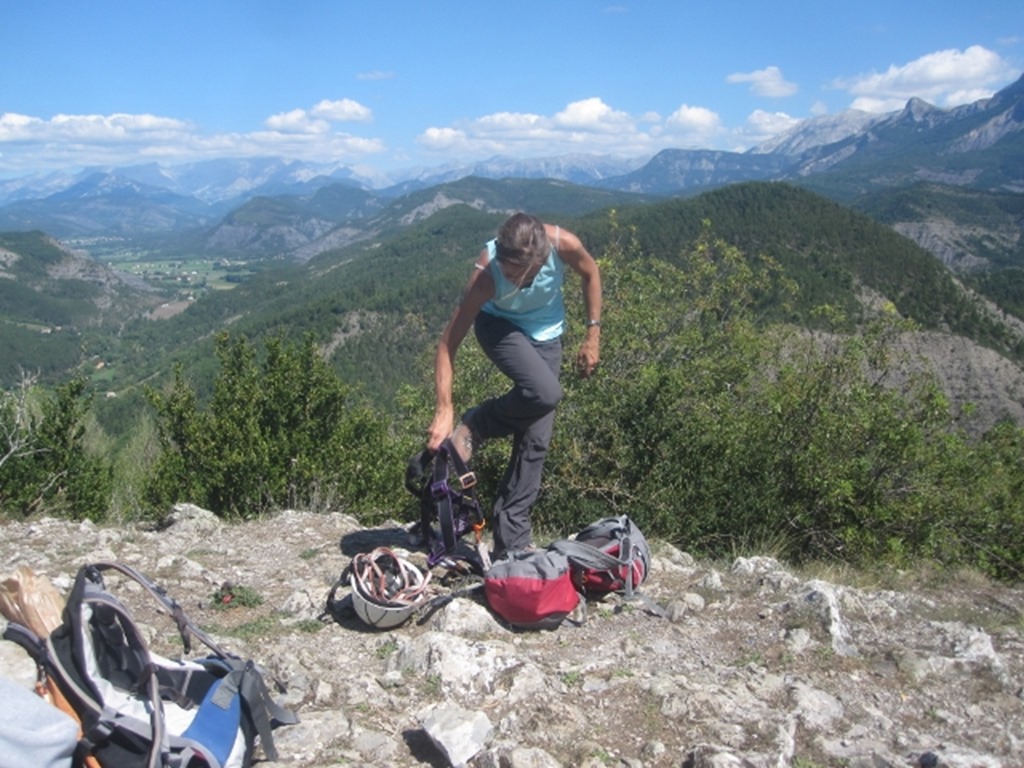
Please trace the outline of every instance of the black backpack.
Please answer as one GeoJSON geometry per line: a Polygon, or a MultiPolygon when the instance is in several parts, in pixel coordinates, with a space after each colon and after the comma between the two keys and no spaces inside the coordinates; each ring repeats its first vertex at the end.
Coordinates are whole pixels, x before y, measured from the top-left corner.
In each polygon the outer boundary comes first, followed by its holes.
{"type": "Polygon", "coordinates": [[[187,617],[181,607],[159,587],[127,565],[101,562],[81,567],[63,612],[63,623],[44,639],[18,623],[9,623],[3,637],[22,645],[35,660],[41,672],[55,682],[80,719],[83,733],[77,745],[74,766],[86,764],[124,768],[167,766],[174,768],[245,768],[251,765],[256,737],[269,760],[278,759],[271,730],[277,725],[297,723],[296,715],[273,702],[260,669],[253,663],[225,652],[187,617]],[[111,569],[139,583],[176,623],[186,653],[190,653],[192,637],[203,643],[213,654],[194,660],[170,660],[151,653],[128,609],[106,589],[102,574],[111,569]]]}

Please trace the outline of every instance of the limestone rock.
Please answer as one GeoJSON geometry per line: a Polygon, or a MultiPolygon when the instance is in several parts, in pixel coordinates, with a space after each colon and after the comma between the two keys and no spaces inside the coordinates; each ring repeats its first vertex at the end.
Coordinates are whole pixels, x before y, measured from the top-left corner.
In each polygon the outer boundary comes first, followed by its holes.
{"type": "MultiPolygon", "coordinates": [[[[351,515],[290,510],[265,519],[230,525],[198,507],[178,504],[161,530],[141,525],[107,526],[45,518],[0,523],[0,578],[25,563],[66,593],[80,566],[99,556],[128,563],[166,589],[193,619],[231,652],[257,661],[266,671],[276,698],[299,713],[300,722],[274,732],[282,764],[294,768],[352,765],[395,768],[448,764],[479,768],[550,768],[617,765],[626,768],[779,768],[796,764],[884,768],[915,766],[1019,768],[1024,745],[1024,589],[954,578],[934,588],[876,589],[808,578],[772,557],[743,557],[726,565],[703,562],[667,543],[651,542],[655,557],[641,593],[668,613],[660,618],[638,600],[590,601],[585,623],[548,632],[513,632],[494,618],[478,589],[446,587],[439,570],[429,586],[440,600],[394,631],[377,631],[359,622],[343,585],[329,607],[327,595],[355,553],[387,545],[422,566],[423,553],[408,550],[407,533],[399,521],[365,529],[351,515]],[[225,582],[261,596],[259,605],[216,605],[211,597],[225,582]]],[[[157,653],[181,657],[181,645],[170,618],[151,609],[142,590],[126,590],[125,598],[157,653]]],[[[0,644],[0,675],[26,688],[34,681],[33,667],[20,647],[0,644]]]]}

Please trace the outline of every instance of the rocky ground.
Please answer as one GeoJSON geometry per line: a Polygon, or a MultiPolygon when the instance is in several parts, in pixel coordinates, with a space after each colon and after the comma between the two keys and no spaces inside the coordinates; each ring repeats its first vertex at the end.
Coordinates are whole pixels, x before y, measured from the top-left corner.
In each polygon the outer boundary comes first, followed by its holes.
{"type": "MultiPolygon", "coordinates": [[[[302,722],[275,731],[282,764],[296,766],[473,766],[477,768],[542,768],[560,766],[715,766],[884,768],[894,766],[1024,767],[1024,589],[962,577],[916,578],[864,574],[810,578],[766,557],[740,558],[728,564],[696,561],[684,552],[656,542],[652,572],[642,591],[668,614],[656,617],[640,602],[614,598],[589,604],[585,623],[547,632],[513,632],[491,614],[476,591],[465,594],[393,631],[370,631],[347,608],[344,588],[334,611],[324,611],[330,589],[353,555],[380,545],[404,548],[407,536],[398,524],[366,531],[347,515],[286,512],[269,519],[229,526],[196,507],[180,506],[163,530],[103,527],[48,519],[0,524],[0,576],[25,563],[66,591],[80,565],[95,560],[124,561],[163,585],[196,621],[232,652],[258,660],[280,687],[280,699],[297,710],[302,722]],[[224,607],[213,597],[225,587],[263,600],[259,605],[224,607]]],[[[181,653],[166,617],[152,615],[142,592],[123,591],[157,649],[173,656],[181,653]]],[[[0,675],[30,686],[34,672],[24,653],[11,643],[0,643],[0,675]]],[[[431,583],[440,595],[445,591],[439,572],[431,583]]]]}

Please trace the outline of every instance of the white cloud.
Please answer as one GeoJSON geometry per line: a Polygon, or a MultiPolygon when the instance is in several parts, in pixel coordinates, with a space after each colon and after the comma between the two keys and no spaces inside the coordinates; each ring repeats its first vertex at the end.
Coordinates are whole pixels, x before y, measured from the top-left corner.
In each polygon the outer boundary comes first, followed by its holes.
{"type": "Polygon", "coordinates": [[[836,80],[832,85],[848,92],[854,97],[850,107],[870,112],[883,112],[901,109],[910,98],[917,97],[941,107],[948,108],[991,96],[997,88],[1020,74],[997,54],[981,46],[976,45],[963,50],[951,49],[930,53],[901,66],[892,65],[885,72],[865,74],[851,78],[836,80]]]}
{"type": "Polygon", "coordinates": [[[553,120],[555,127],[600,132],[614,131],[624,127],[629,127],[633,126],[633,121],[627,113],[614,110],[598,98],[594,97],[571,103],[562,111],[556,114],[553,120]]]}
{"type": "Polygon", "coordinates": [[[143,161],[186,162],[207,158],[258,155],[276,155],[313,160],[333,159],[349,163],[386,149],[380,138],[355,136],[332,129],[332,123],[346,121],[366,121],[372,118],[370,110],[354,101],[344,99],[339,101],[323,100],[309,110],[297,109],[272,115],[265,122],[265,130],[242,133],[204,134],[197,126],[182,120],[148,114],[73,115],[59,114],[49,119],[14,113],[0,114],[0,173],[10,175],[89,166],[120,165],[143,161]]]}
{"type": "Polygon", "coordinates": [[[343,99],[339,100],[322,100],[313,107],[311,112],[313,116],[334,122],[364,122],[371,121],[373,116],[371,110],[363,105],[351,99],[343,99]]]}
{"type": "Polygon", "coordinates": [[[473,122],[474,133],[492,135],[500,134],[507,135],[525,134],[543,129],[544,120],[541,116],[529,113],[500,112],[480,118],[473,122]]]}
{"type": "Polygon", "coordinates": [[[550,116],[531,113],[499,112],[459,122],[454,125],[429,127],[417,139],[417,145],[433,153],[453,155],[463,159],[488,155],[529,156],[546,156],[582,152],[631,157],[651,154],[668,147],[701,147],[721,137],[723,132],[719,115],[705,108],[683,105],[665,119],[652,110],[636,116],[614,108],[596,96],[572,102],[550,116]]]}
{"type": "Polygon", "coordinates": [[[334,101],[322,100],[309,110],[297,109],[273,115],[265,121],[266,127],[276,131],[300,133],[328,133],[331,129],[331,123],[344,122],[366,122],[372,120],[372,111],[354,100],[343,99],[334,101]]]}
{"type": "Polygon", "coordinates": [[[433,127],[428,129],[419,137],[418,142],[427,149],[440,152],[457,151],[464,150],[469,144],[465,132],[451,128],[437,128],[433,127]]]}
{"type": "Polygon", "coordinates": [[[695,107],[683,104],[666,119],[667,125],[678,127],[684,130],[707,132],[718,130],[721,123],[719,116],[714,112],[702,107],[695,107]]]}
{"type": "Polygon", "coordinates": [[[768,112],[761,110],[756,110],[749,115],[741,129],[737,132],[739,140],[743,146],[757,145],[788,130],[802,121],[782,112],[768,112]]]}
{"type": "Polygon", "coordinates": [[[646,147],[650,139],[637,129],[635,122],[628,114],[612,109],[597,97],[569,103],[565,108],[550,116],[531,113],[499,112],[459,122],[456,126],[427,128],[416,140],[420,146],[434,152],[480,155],[490,154],[547,156],[573,152],[633,153],[637,144],[646,147]]]}
{"type": "Polygon", "coordinates": [[[707,148],[717,144],[717,140],[723,132],[723,128],[720,116],[713,111],[706,108],[683,104],[666,119],[658,134],[663,145],[681,148],[707,148]]]}
{"type": "Polygon", "coordinates": [[[266,126],[274,131],[290,133],[326,133],[331,127],[326,120],[313,119],[307,111],[302,109],[295,109],[288,112],[270,116],[265,122],[266,126]]]}
{"type": "Polygon", "coordinates": [[[3,113],[0,117],[0,143],[7,142],[23,141],[31,138],[45,126],[45,121],[35,117],[14,113],[3,113]]]}
{"type": "Polygon", "coordinates": [[[13,113],[0,114],[0,142],[43,142],[64,141],[91,142],[172,140],[189,131],[189,125],[183,121],[146,114],[133,115],[120,113],[109,115],[74,115],[58,114],[49,120],[13,113]]]}
{"type": "Polygon", "coordinates": [[[774,98],[779,98],[791,96],[797,93],[798,87],[795,83],[787,82],[783,76],[780,68],[776,66],[769,66],[764,69],[746,73],[733,73],[726,77],[726,83],[750,83],[752,92],[759,96],[774,98]]]}

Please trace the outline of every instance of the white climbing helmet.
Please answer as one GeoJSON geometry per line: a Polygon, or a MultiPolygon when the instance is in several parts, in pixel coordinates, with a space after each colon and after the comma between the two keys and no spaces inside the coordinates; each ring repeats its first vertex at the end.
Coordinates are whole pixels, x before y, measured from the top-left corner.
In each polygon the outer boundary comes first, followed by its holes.
{"type": "Polygon", "coordinates": [[[368,553],[361,553],[354,556],[350,568],[349,580],[353,606],[360,619],[370,626],[381,629],[390,629],[405,623],[427,598],[426,588],[431,576],[429,571],[425,573],[411,563],[399,557],[390,548],[380,547],[368,553]]]}

